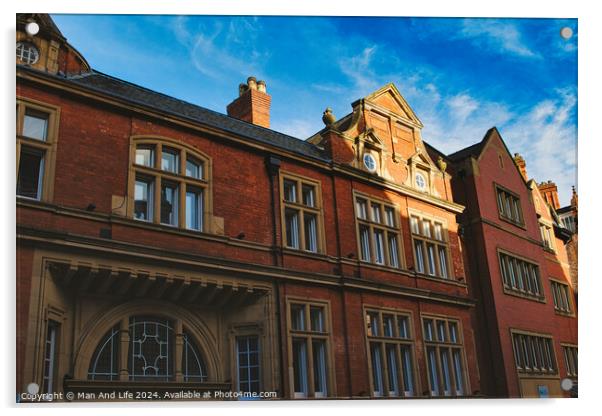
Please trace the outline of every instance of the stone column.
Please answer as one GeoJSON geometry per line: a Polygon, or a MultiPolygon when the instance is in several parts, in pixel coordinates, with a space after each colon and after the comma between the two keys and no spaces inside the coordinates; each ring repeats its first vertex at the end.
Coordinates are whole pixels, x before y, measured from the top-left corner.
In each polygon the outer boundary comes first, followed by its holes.
{"type": "Polygon", "coordinates": [[[129,318],[127,317],[121,320],[120,325],[119,338],[120,342],[120,346],[118,358],[119,380],[122,381],[126,381],[129,379],[128,362],[128,356],[130,339],[129,328],[129,318]]]}
{"type": "Polygon", "coordinates": [[[175,334],[175,342],[174,357],[175,361],[174,365],[175,381],[178,382],[184,382],[184,377],[182,369],[182,361],[184,345],[184,338],[182,320],[178,318],[175,322],[175,326],[174,330],[175,334]]]}

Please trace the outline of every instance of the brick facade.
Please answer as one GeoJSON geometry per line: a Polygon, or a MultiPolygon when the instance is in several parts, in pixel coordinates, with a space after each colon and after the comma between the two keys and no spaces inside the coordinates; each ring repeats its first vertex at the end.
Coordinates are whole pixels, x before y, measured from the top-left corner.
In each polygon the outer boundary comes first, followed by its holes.
{"type": "MultiPolygon", "coordinates": [[[[327,398],[370,397],[376,395],[365,307],[409,315],[412,335],[414,397],[434,396],[422,318],[427,315],[456,321],[460,328],[458,364],[463,382],[448,380],[463,396],[498,395],[520,396],[507,331],[512,327],[554,334],[555,340],[576,342],[576,319],[564,317],[555,320],[548,280],[542,273],[547,303],[527,301],[504,294],[498,280],[496,249],[501,246],[531,258],[547,270],[557,263],[543,252],[530,191],[499,140],[484,155],[461,186],[455,180],[461,167],[447,171],[420,139],[421,122],[392,83],[353,104],[353,111],[304,142],[254,125],[269,127],[270,100],[263,83],[258,90],[248,85],[228,108],[229,117],[204,114],[202,108],[189,105],[177,115],[166,101],[164,106],[127,99],[108,87],[114,84],[142,97],[151,93],[131,84],[91,72],[81,77],[60,77],[20,65],[17,69],[17,98],[26,106],[26,100],[60,109],[52,199],[17,197],[17,392],[33,381],[45,386],[44,347],[51,321],[60,324],[59,350],[52,376],[56,390],[90,391],[101,388],[89,375],[90,360],[102,334],[117,323],[122,347],[128,347],[127,317],[157,314],[173,319],[175,331],[189,331],[207,360],[207,380],[195,386],[201,389],[235,389],[239,378],[236,354],[237,337],[250,334],[260,340],[261,389],[285,398],[295,398],[298,363],[292,362],[291,339],[300,336],[291,325],[289,302],[316,302],[327,306],[327,398]],[[176,144],[207,157],[208,176],[205,225],[202,232],[132,218],[135,139],[146,138],[164,146],[176,144]],[[315,252],[287,247],[281,181],[290,175],[319,184],[320,218],[317,235],[325,244],[315,252]],[[378,226],[398,235],[399,265],[363,261],[356,200],[359,196],[395,208],[395,227],[378,226]],[[430,275],[427,255],[418,265],[411,216],[421,216],[443,226],[441,249],[449,256],[430,275]],[[520,194],[526,225],[518,230],[500,222],[491,183],[498,182],[520,194]],[[467,208],[461,227],[455,219],[467,208]],[[504,158],[505,170],[497,169],[500,155],[504,158]],[[485,269],[492,280],[479,279],[485,269]],[[374,166],[363,160],[369,154],[374,166]],[[504,385],[492,385],[505,377],[504,385]]],[[[140,388],[122,357],[114,385],[132,389],[140,388]]],[[[167,388],[182,381],[182,369],[176,359],[173,382],[157,382],[156,388],[167,388]]],[[[440,394],[447,389],[441,356],[436,359],[440,394]]],[[[307,397],[318,397],[316,381],[308,380],[307,397]]],[[[20,146],[27,147],[29,138],[18,136],[20,146]]],[[[176,357],[183,348],[176,333],[176,357]]],[[[562,278],[563,268],[548,273],[562,278]]],[[[372,239],[372,257],[378,249],[372,239]]]]}

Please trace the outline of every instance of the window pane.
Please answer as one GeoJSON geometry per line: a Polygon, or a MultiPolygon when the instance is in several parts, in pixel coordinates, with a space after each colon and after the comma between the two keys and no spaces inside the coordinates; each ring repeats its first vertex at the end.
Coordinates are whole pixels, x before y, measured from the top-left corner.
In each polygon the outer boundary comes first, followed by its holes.
{"type": "Polygon", "coordinates": [[[174,339],[173,330],[170,322],[161,318],[139,317],[131,317],[129,327],[130,337],[128,358],[129,362],[128,367],[130,376],[130,380],[169,381],[173,376],[173,363],[174,339]]]}
{"type": "Polygon", "coordinates": [[[371,351],[372,367],[372,373],[374,392],[374,396],[383,396],[384,389],[383,386],[383,366],[381,354],[380,344],[376,343],[371,343],[370,346],[371,351]]]}
{"type": "Polygon", "coordinates": [[[135,183],[135,200],[134,215],[135,219],[147,221],[153,221],[153,182],[148,180],[137,179],[135,183]]]}
{"type": "Polygon", "coordinates": [[[203,190],[196,190],[190,187],[187,187],[186,198],[186,228],[196,230],[202,231],[203,227],[203,190]]]}
{"type": "Polygon", "coordinates": [[[437,363],[436,350],[432,346],[427,349],[427,362],[428,366],[429,378],[431,389],[431,393],[434,397],[439,395],[439,380],[437,367],[437,363]]]}
{"type": "Polygon", "coordinates": [[[370,249],[369,232],[369,228],[361,224],[359,228],[360,232],[361,260],[366,261],[370,261],[370,249]]]}
{"type": "Polygon", "coordinates": [[[413,378],[413,368],[411,355],[411,351],[409,346],[400,346],[401,355],[402,359],[403,366],[402,371],[403,379],[405,390],[405,396],[412,396],[414,391],[413,378]]]}
{"type": "Polygon", "coordinates": [[[393,208],[389,207],[385,207],[386,220],[386,224],[391,227],[395,227],[395,212],[393,208]]]}
{"type": "Polygon", "coordinates": [[[425,268],[424,263],[423,245],[421,241],[419,240],[415,240],[414,244],[415,248],[416,260],[416,271],[419,273],[424,273],[425,268]]]}
{"type": "Polygon", "coordinates": [[[203,166],[202,162],[188,156],[186,162],[186,176],[198,179],[203,179],[203,166]]]}
{"type": "Polygon", "coordinates": [[[56,370],[57,341],[58,335],[58,324],[52,320],[48,322],[44,353],[44,362],[43,385],[43,393],[54,393],[55,388],[54,385],[54,381],[56,370]]]}
{"type": "Polygon", "coordinates": [[[284,180],[283,186],[284,190],[284,197],[285,201],[290,202],[295,202],[297,201],[296,194],[296,182],[288,180],[284,180]]]}
{"type": "Polygon", "coordinates": [[[440,349],[440,356],[441,364],[443,387],[444,393],[446,396],[451,395],[451,378],[449,358],[449,351],[446,349],[440,349]]]}
{"type": "Polygon", "coordinates": [[[396,235],[393,235],[389,234],[388,240],[389,260],[390,266],[395,267],[399,267],[398,248],[396,235]]]}
{"type": "Polygon", "coordinates": [[[369,328],[368,326],[368,335],[373,336],[380,336],[379,320],[379,316],[378,313],[370,312],[367,315],[369,328]]]}
{"type": "Polygon", "coordinates": [[[177,186],[169,184],[162,184],[161,189],[161,223],[171,225],[178,225],[178,215],[179,191],[177,186]]]}
{"type": "Polygon", "coordinates": [[[377,223],[381,223],[381,215],[380,211],[381,207],[380,204],[371,203],[371,219],[372,221],[377,223]]]}
{"type": "Polygon", "coordinates": [[[44,166],[44,159],[43,154],[44,153],[22,147],[19,163],[19,170],[17,180],[17,195],[23,196],[31,198],[40,199],[41,197],[44,166]]]}
{"type": "Polygon", "coordinates": [[[375,230],[374,232],[375,244],[375,262],[378,264],[384,264],[384,249],[383,232],[380,230],[375,230]]]}
{"type": "Polygon", "coordinates": [[[291,306],[291,319],[292,329],[296,330],[300,330],[302,331],[306,330],[305,319],[305,305],[293,304],[291,306]]]}
{"type": "Polygon", "coordinates": [[[154,167],[154,146],[139,146],[136,148],[135,163],[139,165],[150,167],[154,167]]]}
{"type": "Polygon", "coordinates": [[[325,332],[324,322],[324,318],[323,307],[311,306],[310,308],[311,330],[318,332],[325,332]]]}
{"type": "Polygon", "coordinates": [[[438,241],[443,241],[442,225],[438,223],[435,223],[434,227],[434,231],[435,239],[440,240],[438,241]]]}
{"type": "Polygon", "coordinates": [[[408,318],[405,316],[398,316],[399,335],[400,338],[409,338],[409,327],[408,318]]]}
{"type": "Polygon", "coordinates": [[[410,219],[410,224],[412,233],[417,234],[421,233],[420,232],[419,227],[419,221],[417,217],[412,216],[410,219]]]}
{"type": "Polygon", "coordinates": [[[299,212],[296,210],[286,208],[285,213],[286,237],[286,243],[288,247],[298,249],[299,247],[299,212]]]}
{"type": "Polygon", "coordinates": [[[394,317],[391,315],[383,315],[383,326],[384,330],[383,332],[385,337],[393,337],[394,335],[394,317]]]}
{"type": "Polygon", "coordinates": [[[304,215],[304,220],[305,242],[305,249],[309,251],[316,252],[318,251],[317,242],[317,219],[316,215],[305,212],[304,215]]]}
{"type": "Polygon", "coordinates": [[[307,185],[303,184],[302,188],[303,204],[307,206],[314,207],[316,206],[315,197],[315,191],[314,186],[307,185]]]}
{"type": "Polygon", "coordinates": [[[316,397],[323,397],[327,396],[327,386],[326,363],[326,345],[324,340],[314,340],[312,343],[314,375],[314,386],[316,397]]]}
{"type": "Polygon", "coordinates": [[[457,324],[454,322],[449,322],[450,341],[454,343],[458,343],[459,341],[458,337],[457,324]]]}
{"type": "Polygon", "coordinates": [[[446,325],[445,321],[436,320],[436,324],[437,328],[437,333],[438,341],[445,342],[447,341],[446,330],[446,325]]]}
{"type": "Polygon", "coordinates": [[[357,198],[356,201],[357,217],[363,219],[367,219],[367,203],[364,199],[357,198]]]}
{"type": "Polygon", "coordinates": [[[293,350],[294,388],[295,393],[303,397],[307,396],[308,389],[307,368],[307,347],[306,340],[294,338],[292,349],[293,350]]]}
{"type": "Polygon", "coordinates": [[[428,262],[429,268],[428,272],[431,276],[436,274],[435,261],[435,249],[433,244],[427,244],[427,248],[428,262]]]}
{"type": "Polygon", "coordinates": [[[430,221],[422,220],[423,235],[430,238],[431,236],[431,225],[430,221]]]}
{"type": "Polygon", "coordinates": [[[456,395],[464,395],[463,380],[464,380],[463,369],[461,361],[461,354],[460,350],[453,349],[453,360],[455,379],[456,395]]]}
{"type": "Polygon", "coordinates": [[[389,395],[393,395],[395,396],[399,395],[398,370],[397,357],[397,353],[395,345],[386,345],[387,367],[387,374],[389,386],[389,395]]]}
{"type": "Polygon", "coordinates": [[[448,278],[447,259],[447,252],[445,248],[443,247],[438,247],[439,259],[439,263],[441,275],[444,278],[448,278]]]}
{"type": "Polygon", "coordinates": [[[247,336],[243,337],[236,337],[238,361],[238,371],[239,391],[254,392],[259,392],[259,351],[257,347],[258,343],[258,338],[255,336],[247,336]]]}
{"type": "Polygon", "coordinates": [[[162,150],[162,159],[161,168],[162,170],[178,174],[179,172],[179,153],[177,150],[164,147],[162,150]]]}
{"type": "Polygon", "coordinates": [[[433,335],[433,321],[430,319],[425,319],[424,322],[424,334],[425,340],[429,341],[433,341],[434,340],[433,335]]]}
{"type": "Polygon", "coordinates": [[[27,109],[24,117],[23,132],[23,136],[43,141],[47,141],[47,136],[48,122],[49,114],[30,109],[27,109]]]}

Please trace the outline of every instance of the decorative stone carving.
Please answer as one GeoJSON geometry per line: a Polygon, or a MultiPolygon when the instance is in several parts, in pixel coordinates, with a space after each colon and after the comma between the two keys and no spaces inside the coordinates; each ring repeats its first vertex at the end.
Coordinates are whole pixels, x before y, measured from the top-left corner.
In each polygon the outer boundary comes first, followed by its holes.
{"type": "Polygon", "coordinates": [[[439,169],[443,172],[445,172],[447,167],[447,164],[441,156],[439,156],[437,161],[437,165],[439,169]]]}
{"type": "Polygon", "coordinates": [[[323,113],[322,120],[326,126],[331,126],[336,120],[336,118],[332,112],[332,108],[326,108],[326,109],[323,113]]]}

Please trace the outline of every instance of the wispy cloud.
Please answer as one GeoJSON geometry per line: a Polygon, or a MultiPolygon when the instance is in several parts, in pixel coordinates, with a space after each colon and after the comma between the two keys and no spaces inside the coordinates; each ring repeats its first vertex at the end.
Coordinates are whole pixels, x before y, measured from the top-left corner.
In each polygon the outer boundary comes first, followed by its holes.
{"type": "Polygon", "coordinates": [[[228,21],[178,16],[172,26],[172,30],[177,40],[189,50],[190,57],[196,69],[203,74],[213,78],[222,78],[229,75],[238,75],[244,76],[261,73],[269,54],[258,47],[257,37],[260,32],[260,28],[256,18],[234,17],[228,21]]]}
{"type": "Polygon", "coordinates": [[[495,53],[504,54],[511,54],[525,58],[541,58],[541,55],[534,51],[526,44],[520,31],[516,24],[511,21],[502,21],[490,19],[464,19],[456,36],[458,38],[462,38],[469,39],[473,45],[483,48],[495,53]]]}

